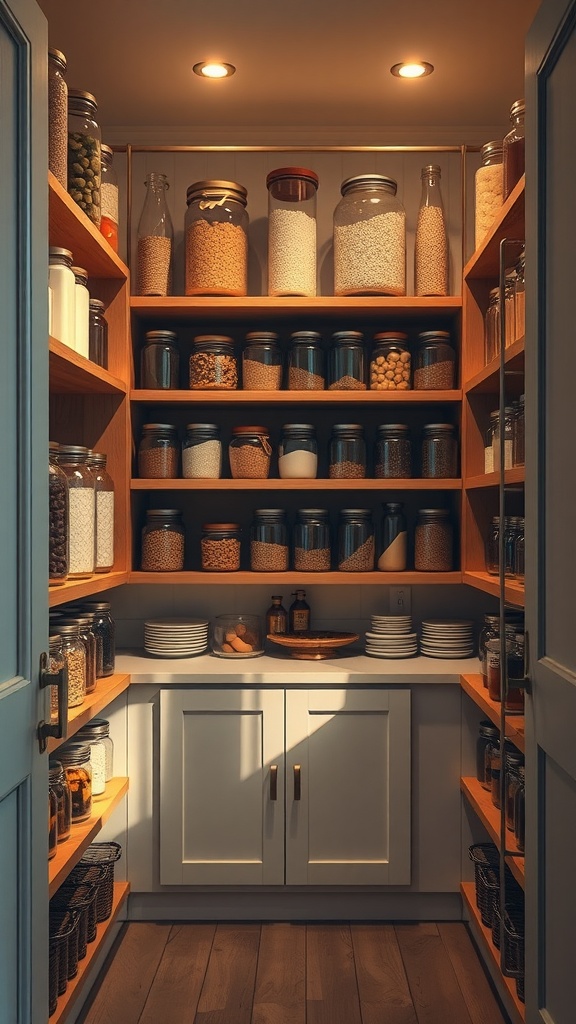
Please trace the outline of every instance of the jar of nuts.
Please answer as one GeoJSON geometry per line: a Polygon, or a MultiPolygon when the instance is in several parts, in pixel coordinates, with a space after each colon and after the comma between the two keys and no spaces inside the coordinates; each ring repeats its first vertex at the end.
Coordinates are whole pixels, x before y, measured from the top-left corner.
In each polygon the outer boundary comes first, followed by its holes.
{"type": "Polygon", "coordinates": [[[365,356],[362,333],[355,331],[340,331],[333,334],[329,357],[329,390],[366,390],[366,377],[365,356]]]}
{"type": "Polygon", "coordinates": [[[68,190],[71,197],[99,229],[101,216],[101,131],[96,119],[97,109],[97,102],[93,94],[69,88],[68,95],[68,190]]]}
{"type": "Polygon", "coordinates": [[[325,360],[321,334],[311,331],[298,331],[291,334],[288,361],[288,377],[287,386],[288,390],[325,390],[325,360]]]}
{"type": "Polygon", "coordinates": [[[270,391],[279,390],[282,383],[282,354],[278,344],[278,336],[275,332],[259,331],[246,334],[246,345],[242,354],[242,387],[247,390],[270,391]]]}
{"type": "Polygon", "coordinates": [[[184,561],[184,549],[185,531],[180,510],[174,509],[153,509],[146,512],[147,520],[142,532],[142,543],[141,570],[145,572],[170,572],[183,570],[184,561]]]}
{"type": "Polygon", "coordinates": [[[450,572],[453,568],[453,530],[449,511],[445,509],[419,509],[415,530],[415,544],[414,567],[416,571],[423,571],[450,572]]]}
{"type": "Polygon", "coordinates": [[[370,366],[370,390],[407,390],[411,388],[411,357],[407,343],[407,334],[400,332],[382,332],[374,335],[374,346],[370,366]]]}
{"type": "Polygon", "coordinates": [[[286,512],[282,509],[255,509],[251,533],[250,558],[250,567],[252,571],[261,572],[278,572],[287,570],[289,558],[288,535],[286,520],[286,512]]]}
{"type": "Polygon", "coordinates": [[[240,570],[240,554],[241,550],[240,533],[240,526],[236,523],[207,523],[202,525],[201,546],[201,566],[204,571],[221,572],[233,572],[240,570]]]}
{"type": "Polygon", "coordinates": [[[179,459],[179,444],[177,428],[170,424],[151,423],[143,425],[141,439],[138,452],[138,473],[141,478],[154,479],[172,479],[178,477],[179,459]]]}
{"type": "Polygon", "coordinates": [[[187,211],[185,221],[186,252],[185,257],[185,295],[209,295],[242,296],[247,294],[247,249],[248,215],[246,211],[247,191],[245,187],[233,181],[219,180],[201,180],[190,185],[187,191],[187,211]]]}
{"type": "Polygon", "coordinates": [[[451,340],[449,332],[443,331],[429,331],[418,334],[418,344],[414,374],[414,390],[449,390],[453,388],[455,383],[455,370],[456,356],[451,340]]]}
{"type": "Polygon", "coordinates": [[[237,362],[234,352],[234,343],[232,337],[216,335],[203,335],[195,337],[193,341],[194,347],[189,364],[189,385],[192,390],[212,389],[219,390],[229,390],[236,389],[238,384],[237,362]]]}
{"type": "Polygon", "coordinates": [[[408,478],[412,476],[411,444],[409,428],[406,424],[380,424],[377,429],[374,463],[374,478],[408,478]]]}
{"type": "Polygon", "coordinates": [[[212,634],[212,647],[213,653],[221,657],[235,658],[252,657],[264,654],[262,630],[262,624],[259,616],[248,614],[224,614],[216,617],[212,634]]]}
{"type": "Polygon", "coordinates": [[[260,426],[239,426],[232,429],[232,438],[229,444],[229,457],[231,474],[233,479],[266,479],[269,474],[272,449],[269,442],[269,433],[266,427],[260,426]]]}
{"type": "Polygon", "coordinates": [[[338,570],[348,572],[368,572],[374,570],[375,542],[371,509],[342,509],[340,513],[340,521],[338,531],[338,570]]]}
{"type": "Polygon", "coordinates": [[[363,428],[361,424],[333,424],[329,453],[329,479],[341,479],[364,478],[366,474],[366,447],[363,428]]]}

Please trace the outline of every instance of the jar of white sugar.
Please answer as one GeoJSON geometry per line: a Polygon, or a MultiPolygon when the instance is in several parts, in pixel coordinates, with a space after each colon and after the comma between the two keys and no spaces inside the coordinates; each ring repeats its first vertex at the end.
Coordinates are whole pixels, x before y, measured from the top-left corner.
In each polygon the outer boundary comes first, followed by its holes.
{"type": "Polygon", "coordinates": [[[269,195],[268,206],[268,296],[316,296],[316,196],[319,177],[313,170],[297,167],[282,167],[269,172],[266,181],[269,195]]]}
{"type": "Polygon", "coordinates": [[[95,570],[95,487],[94,476],[87,463],[90,449],[77,445],[59,445],[59,464],[67,476],[69,491],[69,578],[83,578],[92,575],[95,570]]]}
{"type": "Polygon", "coordinates": [[[242,296],[247,294],[247,249],[248,215],[246,210],[247,192],[245,187],[233,181],[219,180],[203,180],[193,183],[187,190],[187,210],[185,220],[185,295],[198,295],[242,296]]]}
{"type": "Polygon", "coordinates": [[[360,295],[365,294],[404,295],[406,290],[406,220],[404,207],[397,197],[397,181],[380,174],[363,174],[346,179],[341,186],[342,198],[334,211],[334,295],[360,295]]]}
{"type": "Polygon", "coordinates": [[[290,423],[283,426],[278,452],[278,471],[281,479],[315,479],[317,471],[317,445],[314,424],[290,423]]]}
{"type": "Polygon", "coordinates": [[[475,248],[478,248],[492,225],[498,213],[503,202],[503,145],[501,140],[487,142],[481,149],[481,165],[476,172],[475,179],[475,248]]]}

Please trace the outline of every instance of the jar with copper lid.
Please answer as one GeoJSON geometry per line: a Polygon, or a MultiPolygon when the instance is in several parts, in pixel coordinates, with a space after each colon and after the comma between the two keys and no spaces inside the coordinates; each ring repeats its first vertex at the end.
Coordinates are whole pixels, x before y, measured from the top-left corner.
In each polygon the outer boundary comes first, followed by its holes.
{"type": "Polygon", "coordinates": [[[316,296],[316,196],[319,179],[315,171],[298,167],[281,167],[268,173],[266,183],[268,190],[268,296],[316,296]]]}
{"type": "Polygon", "coordinates": [[[242,296],[247,294],[248,215],[246,210],[247,192],[245,187],[233,181],[211,179],[198,181],[187,188],[187,211],[185,219],[185,295],[209,295],[242,296]]]}
{"type": "Polygon", "coordinates": [[[370,390],[407,390],[411,388],[411,357],[407,342],[407,335],[402,332],[380,332],[374,336],[374,345],[371,358],[370,369],[370,390]]]}
{"type": "Polygon", "coordinates": [[[202,532],[200,544],[202,570],[213,572],[234,572],[240,570],[240,558],[241,550],[240,527],[239,523],[205,523],[202,527],[202,532]]]}
{"type": "Polygon", "coordinates": [[[92,811],[92,774],[90,758],[90,746],[80,742],[69,742],[60,747],[58,751],[58,756],[66,776],[71,795],[71,814],[72,826],[88,819],[92,811]]]}
{"type": "Polygon", "coordinates": [[[232,429],[232,435],[228,449],[231,474],[233,479],[267,479],[269,474],[272,450],[269,440],[269,430],[262,426],[237,426],[232,429]]]}
{"type": "Polygon", "coordinates": [[[202,335],[194,337],[193,348],[189,363],[189,387],[193,390],[213,389],[218,390],[232,390],[238,387],[238,371],[236,358],[234,352],[234,343],[232,337],[216,335],[202,335]]]}

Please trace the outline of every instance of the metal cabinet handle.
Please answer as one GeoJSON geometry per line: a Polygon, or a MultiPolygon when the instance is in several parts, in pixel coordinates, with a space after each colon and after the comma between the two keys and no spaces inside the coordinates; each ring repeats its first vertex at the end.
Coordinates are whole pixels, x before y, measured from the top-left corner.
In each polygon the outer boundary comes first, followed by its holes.
{"type": "Polygon", "coordinates": [[[47,746],[47,741],[49,737],[60,739],[66,738],[67,732],[68,688],[68,672],[67,665],[57,672],[51,673],[48,669],[49,662],[47,654],[43,652],[40,658],[39,685],[41,689],[53,686],[57,686],[58,704],[58,717],[57,724],[49,724],[43,721],[38,724],[37,731],[40,753],[45,753],[47,746]]]}
{"type": "Polygon", "coordinates": [[[296,763],[293,767],[294,777],[294,801],[301,801],[301,765],[296,763]]]}
{"type": "Polygon", "coordinates": [[[270,765],[270,801],[277,801],[277,795],[278,789],[277,785],[278,779],[278,764],[270,765]]]}

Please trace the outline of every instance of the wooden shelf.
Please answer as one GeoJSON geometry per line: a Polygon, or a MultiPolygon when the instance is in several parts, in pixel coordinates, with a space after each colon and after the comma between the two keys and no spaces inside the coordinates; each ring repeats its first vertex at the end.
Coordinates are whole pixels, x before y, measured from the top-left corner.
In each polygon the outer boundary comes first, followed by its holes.
{"type": "Polygon", "coordinates": [[[515,979],[502,975],[500,964],[500,952],[492,943],[491,929],[487,928],[482,922],[479,911],[476,905],[474,882],[461,883],[460,889],[465,908],[469,914],[471,930],[485,958],[492,968],[491,972],[498,980],[505,1007],[513,1024],[525,1024],[525,1006],[517,996],[515,979]]]}
{"type": "Polygon", "coordinates": [[[95,574],[86,579],[72,580],[58,586],[54,586],[49,588],[49,607],[54,607],[71,601],[85,598],[97,593],[122,585],[128,581],[128,573],[124,571],[95,574]]]}
{"type": "Polygon", "coordinates": [[[264,479],[155,479],[135,478],[130,481],[131,489],[143,491],[163,490],[241,491],[246,490],[269,491],[292,491],[296,490],[313,491],[351,491],[370,490],[379,491],[390,490],[394,491],[421,490],[462,490],[462,479],[429,479],[413,478],[391,479],[264,479]]]}
{"type": "Polygon", "coordinates": [[[69,838],[57,847],[56,856],[48,862],[49,896],[53,896],[72,869],[78,862],[87,848],[96,837],[113,811],[128,791],[129,782],[128,778],[119,777],[111,779],[107,784],[105,794],[92,800],[92,816],[86,821],[72,826],[71,834],[69,838]]]}
{"type": "Polygon", "coordinates": [[[496,220],[480,246],[473,255],[464,268],[463,273],[464,278],[497,278],[499,274],[499,245],[501,240],[505,238],[516,239],[524,239],[525,185],[525,177],[523,176],[503,205],[499,216],[496,220]]]}
{"type": "Polygon", "coordinates": [[[49,337],[49,362],[50,392],[57,394],[126,394],[127,388],[123,381],[84,357],[65,345],[57,339],[49,337]]]}
{"type": "MultiPolygon", "coordinates": [[[[463,675],[460,678],[462,688],[466,693],[482,711],[496,726],[500,729],[500,713],[501,707],[500,703],[490,699],[488,691],[483,685],[482,675],[477,674],[463,675]]],[[[509,740],[521,751],[525,753],[525,721],[523,715],[509,715],[505,716],[505,737],[509,740]]]]}
{"type": "MultiPolygon", "coordinates": [[[[486,474],[465,478],[463,486],[465,490],[488,487],[498,487],[500,483],[500,472],[486,474]]],[[[521,485],[525,483],[525,466],[520,466],[504,471],[504,486],[521,485]]]]}
{"type": "MultiPolygon", "coordinates": [[[[499,582],[498,577],[483,572],[464,570],[462,574],[462,581],[466,584],[498,598],[500,594],[499,582]]],[[[524,586],[512,581],[507,581],[505,589],[505,599],[507,603],[520,607],[524,607],[525,599],[525,595],[524,586]]]]}
{"type": "Polygon", "coordinates": [[[49,230],[50,246],[62,246],[72,251],[75,265],[86,269],[90,277],[128,279],[128,269],[94,225],[69,195],[52,173],[48,171],[49,201],[49,230]]]}
{"type": "MultiPolygon", "coordinates": [[[[498,394],[499,388],[500,356],[497,356],[469,380],[465,382],[463,389],[465,393],[492,394],[498,394]]],[[[505,352],[505,366],[508,371],[522,373],[524,369],[525,339],[521,338],[508,347],[505,352]]]]}
{"type": "Polygon", "coordinates": [[[165,322],[166,318],[186,320],[206,316],[217,316],[219,320],[246,317],[293,317],[297,315],[321,314],[327,317],[342,318],[343,314],[380,316],[384,314],[413,319],[433,314],[455,317],[461,312],[462,300],[460,296],[440,297],[420,297],[408,296],[400,297],[378,296],[343,297],[332,296],[304,297],[274,297],[264,296],[218,297],[172,296],[164,297],[149,297],[131,296],[130,303],[132,313],[138,318],[165,322]]]}
{"type": "MultiPolygon", "coordinates": [[[[467,777],[460,780],[460,788],[466,799],[484,826],[493,843],[500,849],[500,811],[493,803],[489,792],[483,788],[476,778],[467,777]]],[[[517,882],[523,889],[525,880],[524,869],[524,859],[519,850],[513,833],[507,830],[506,835],[506,848],[514,854],[505,858],[517,882]]]]}
{"type": "Polygon", "coordinates": [[[134,571],[129,574],[129,583],[138,584],[165,584],[202,585],[216,584],[228,586],[239,585],[283,585],[287,586],[334,585],[419,585],[458,584],[463,581],[459,571],[446,573],[405,571],[396,573],[392,572],[297,572],[292,570],[285,572],[255,572],[242,570],[235,572],[211,572],[193,571],[171,572],[150,572],[134,571]]]}
{"type": "Polygon", "coordinates": [[[429,391],[415,390],[398,392],[354,391],[254,391],[241,390],[231,391],[207,390],[156,390],[134,389],[130,392],[130,401],[148,404],[171,404],[243,406],[251,407],[255,405],[276,406],[282,405],[299,406],[322,405],[326,403],[333,405],[377,405],[382,406],[389,403],[395,405],[413,405],[457,403],[462,401],[462,390],[429,391]]]}
{"type": "Polygon", "coordinates": [[[107,935],[117,919],[128,896],[130,887],[128,882],[115,882],[111,916],[104,922],[98,923],[95,940],[87,945],[86,957],[78,962],[78,974],[72,979],[68,981],[66,992],[58,998],[57,1008],[54,1013],[49,1019],[49,1024],[64,1024],[82,992],[86,977],[93,964],[101,951],[107,935]]]}
{"type": "Polygon", "coordinates": [[[111,676],[99,679],[95,691],[87,695],[82,705],[68,710],[68,727],[66,739],[49,739],[47,748],[50,755],[61,745],[68,740],[81,728],[89,722],[117,697],[127,689],[130,684],[130,674],[115,674],[111,676]]]}

